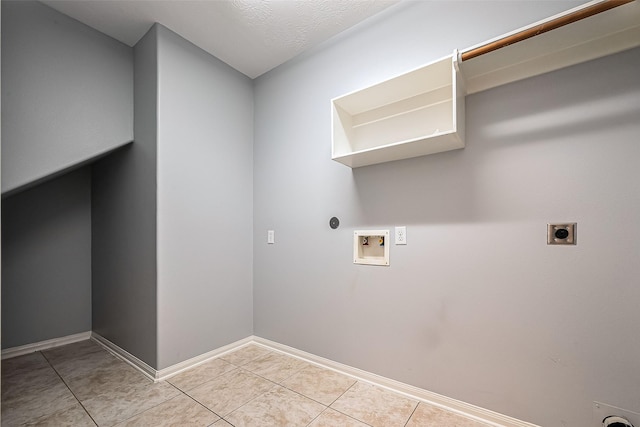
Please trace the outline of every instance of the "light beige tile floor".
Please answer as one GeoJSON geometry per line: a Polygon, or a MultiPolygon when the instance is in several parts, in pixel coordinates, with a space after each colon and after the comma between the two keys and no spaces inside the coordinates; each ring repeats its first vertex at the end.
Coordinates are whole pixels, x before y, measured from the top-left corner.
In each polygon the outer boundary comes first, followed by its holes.
{"type": "Polygon", "coordinates": [[[486,427],[486,425],[334,372],[253,344],[208,361],[163,381],[153,382],[90,340],[6,360],[2,364],[2,426],[130,426],[195,426],[236,427],[246,426],[303,427],[394,427],[486,427]]]}

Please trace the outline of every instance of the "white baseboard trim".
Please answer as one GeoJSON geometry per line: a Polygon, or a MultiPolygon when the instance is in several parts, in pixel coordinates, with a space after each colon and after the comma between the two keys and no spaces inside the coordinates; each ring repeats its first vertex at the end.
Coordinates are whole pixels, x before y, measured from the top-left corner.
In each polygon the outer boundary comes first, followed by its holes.
{"type": "Polygon", "coordinates": [[[194,367],[215,358],[245,346],[252,343],[254,338],[252,335],[248,337],[240,340],[192,358],[171,366],[157,371],[157,380],[165,380],[186,370],[194,367]]]}
{"type": "Polygon", "coordinates": [[[468,418],[496,427],[539,427],[539,426],[492,411],[413,386],[327,359],[275,342],[262,338],[254,336],[253,342],[269,349],[301,359],[312,364],[338,372],[368,383],[447,410],[468,418]]]}
{"type": "Polygon", "coordinates": [[[413,386],[299,350],[270,340],[255,336],[248,337],[160,370],[154,368],[107,339],[94,332],[86,332],[2,350],[2,360],[89,339],[93,340],[115,356],[127,363],[153,381],[165,380],[186,370],[194,367],[212,359],[253,343],[274,351],[294,357],[315,365],[341,373],[362,381],[444,409],[495,427],[539,427],[539,426],[492,411],[413,386]]]}
{"type": "Polygon", "coordinates": [[[92,331],[91,338],[112,354],[130,365],[155,382],[165,380],[186,370],[194,367],[214,358],[235,350],[253,342],[253,336],[251,336],[200,355],[160,370],[157,370],[138,358],[107,339],[92,331]]]}
{"type": "Polygon", "coordinates": [[[91,336],[91,331],[80,333],[57,338],[56,338],[6,349],[1,350],[1,359],[3,360],[31,353],[45,350],[73,343],[81,341],[88,340],[91,336]]]}
{"type": "Polygon", "coordinates": [[[92,331],[91,335],[91,339],[100,345],[115,356],[127,363],[153,381],[157,381],[156,376],[156,370],[145,362],[125,350],[107,339],[92,331]]]}

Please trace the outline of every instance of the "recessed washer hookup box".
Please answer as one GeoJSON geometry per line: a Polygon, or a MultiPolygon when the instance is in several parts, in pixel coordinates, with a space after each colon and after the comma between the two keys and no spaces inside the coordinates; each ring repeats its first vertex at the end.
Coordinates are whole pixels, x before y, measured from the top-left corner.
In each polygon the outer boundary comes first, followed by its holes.
{"type": "Polygon", "coordinates": [[[389,230],[358,230],[354,232],[353,244],[354,250],[354,264],[376,265],[389,266],[389,230]]]}

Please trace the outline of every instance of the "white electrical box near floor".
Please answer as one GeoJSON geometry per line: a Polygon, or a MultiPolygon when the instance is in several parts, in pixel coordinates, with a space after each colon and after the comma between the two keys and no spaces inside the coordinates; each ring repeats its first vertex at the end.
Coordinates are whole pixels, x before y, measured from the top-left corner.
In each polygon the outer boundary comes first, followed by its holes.
{"type": "Polygon", "coordinates": [[[354,238],[353,242],[354,248],[354,264],[376,265],[389,266],[389,230],[360,230],[354,232],[354,238]]]}

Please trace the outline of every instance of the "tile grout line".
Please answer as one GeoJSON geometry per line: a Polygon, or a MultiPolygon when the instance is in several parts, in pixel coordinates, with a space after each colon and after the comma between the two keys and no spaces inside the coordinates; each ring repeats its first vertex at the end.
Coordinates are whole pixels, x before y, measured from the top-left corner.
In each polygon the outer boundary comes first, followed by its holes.
{"type": "MultiPolygon", "coordinates": [[[[180,396],[180,394],[177,395],[164,401],[163,401],[149,408],[145,409],[145,410],[134,414],[128,418],[123,420],[118,421],[113,425],[115,426],[126,422],[138,416],[159,406],[176,398],[180,396]]],[[[172,384],[165,381],[159,381],[158,383],[154,383],[154,384],[158,384],[164,382],[165,382],[169,385],[174,388],[179,392],[184,394],[181,390],[172,384]]]]}
{"type": "Polygon", "coordinates": [[[76,395],[64,379],[44,353],[43,351],[40,351],[41,354],[46,361],[70,392],[85,412],[96,426],[100,426],[99,425],[76,395]]]}
{"type": "MultiPolygon", "coordinates": [[[[176,386],[172,384],[170,384],[174,387],[179,390],[182,394],[195,403],[215,415],[219,417],[220,418],[211,424],[212,425],[223,419],[223,417],[219,414],[203,404],[191,396],[186,393],[186,391],[184,391],[176,386]]],[[[180,396],[176,396],[176,398],[178,397],[180,396]]]]}
{"type": "MultiPolygon", "coordinates": [[[[338,400],[342,397],[358,383],[358,380],[354,380],[354,382],[342,393],[337,398],[333,400],[329,406],[330,407],[338,400]]],[[[331,408],[335,410],[337,409],[333,408],[331,408]]]]}
{"type": "MultiPolygon", "coordinates": [[[[300,393],[290,389],[279,382],[277,382],[261,375],[243,367],[247,365],[252,362],[265,357],[272,353],[281,354],[271,351],[269,351],[266,355],[260,356],[253,359],[240,366],[234,365],[246,372],[256,376],[270,382],[274,384],[272,388],[266,391],[251,399],[229,413],[228,415],[232,413],[245,406],[251,402],[271,391],[277,386],[279,386],[287,390],[295,393],[301,396],[319,404],[320,404],[326,407],[321,413],[329,407],[326,405],[300,393]]],[[[294,373],[285,378],[279,381],[285,381],[290,378],[304,369],[303,367],[294,372],[294,373]]],[[[225,421],[231,424],[228,420],[223,417],[224,421],[225,421]]]]}
{"type": "Polygon", "coordinates": [[[329,406],[328,405],[325,409],[312,420],[310,422],[306,427],[308,427],[317,419],[324,413],[328,410],[332,410],[364,425],[369,427],[373,427],[372,425],[365,422],[352,416],[338,410],[329,406]]]}
{"type": "Polygon", "coordinates": [[[412,412],[409,416],[407,420],[404,425],[404,427],[406,427],[411,420],[411,419],[415,413],[417,409],[420,404],[420,402],[418,402],[414,408],[412,412]]]}
{"type": "MultiPolygon", "coordinates": [[[[227,414],[221,419],[223,419],[228,423],[233,425],[230,421],[225,418],[227,416],[235,412],[239,409],[245,406],[262,396],[276,388],[276,387],[280,385],[272,381],[262,377],[258,375],[255,375],[272,383],[273,385],[271,388],[260,394],[252,398],[235,409],[227,414]]],[[[251,371],[245,370],[245,371],[253,374],[251,371]]]]}
{"type": "MultiPolygon", "coordinates": [[[[276,383],[283,388],[299,395],[300,396],[310,400],[319,404],[325,407],[318,415],[311,420],[307,426],[310,424],[328,409],[336,410],[330,406],[346,393],[358,381],[354,381],[350,386],[328,405],[302,393],[292,389],[281,383],[276,383]]],[[[305,369],[303,368],[299,369],[297,372],[283,380],[284,381],[291,378],[296,374],[305,369]]],[[[346,414],[342,414],[358,421],[363,422],[356,419],[346,414]]],[[[343,412],[337,411],[341,413],[343,412]]]]}
{"type": "MultiPolygon", "coordinates": [[[[227,414],[228,416],[265,395],[275,390],[277,386],[312,402],[322,405],[323,409],[305,425],[309,426],[330,409],[365,426],[370,426],[370,424],[357,418],[332,407],[337,401],[343,397],[361,381],[354,377],[338,372],[343,375],[352,379],[353,383],[328,404],[323,403],[283,384],[300,373],[308,366],[315,366],[323,369],[327,368],[297,357],[275,351],[268,351],[267,354],[253,358],[241,365],[232,363],[222,357],[215,357],[210,360],[218,359],[235,368],[211,378],[195,387],[200,386],[236,370],[241,370],[264,380],[272,384],[270,388],[245,402],[227,414]],[[267,356],[276,353],[306,362],[302,366],[283,378],[276,380],[272,380],[244,367],[267,356]]],[[[118,422],[118,424],[127,422],[134,418],[182,395],[187,397],[190,401],[204,408],[212,414],[219,417],[210,427],[217,423],[221,420],[233,426],[229,420],[188,394],[189,393],[168,380],[162,380],[158,383],[166,383],[179,394],[174,396],[118,422]]],[[[47,363],[80,405],[95,425],[99,425],[73,391],[70,386],[43,351],[39,351],[47,363]]],[[[416,412],[421,401],[417,402],[403,426],[407,426],[416,412]]],[[[267,364],[268,368],[273,366],[267,364]]],[[[327,370],[337,372],[332,369],[327,370]]]]}
{"type": "Polygon", "coordinates": [[[212,410],[208,407],[175,385],[170,384],[198,404],[204,407],[211,412],[227,423],[233,426],[233,425],[225,416],[227,416],[248,404],[254,400],[272,390],[279,385],[278,383],[255,373],[249,370],[244,368],[247,364],[266,356],[271,353],[275,353],[273,351],[269,350],[267,354],[253,358],[242,364],[236,364],[222,357],[215,357],[210,360],[218,359],[226,362],[235,367],[236,368],[212,378],[193,388],[196,388],[201,386],[231,372],[242,370],[265,380],[273,384],[273,387],[244,403],[224,416],[212,410]]]}
{"type": "MultiPolygon", "coordinates": [[[[270,353],[275,353],[271,351],[266,355],[257,357],[241,366],[235,365],[240,369],[257,376],[276,385],[270,389],[248,401],[232,411],[228,415],[247,405],[258,398],[273,390],[277,385],[296,394],[319,404],[325,407],[318,415],[311,420],[307,426],[329,409],[333,410],[365,425],[370,426],[370,424],[337,410],[330,406],[339,399],[360,381],[354,378],[354,383],[352,384],[342,393],[328,405],[327,405],[301,393],[291,389],[279,382],[274,381],[248,369],[243,367],[252,362],[267,356],[270,353]]],[[[305,367],[302,367],[287,377],[281,380],[283,382],[291,378],[298,373],[302,371],[305,367]]],[[[308,361],[294,357],[294,359],[302,360],[303,361],[311,366],[317,366],[308,362],[308,361]]],[[[292,357],[289,355],[278,352],[274,352],[285,356],[292,357]]],[[[222,419],[230,424],[231,424],[224,416],[222,419]]],[[[417,407],[417,404],[411,415],[407,421],[408,421],[417,407]]]]}
{"type": "MultiPolygon", "coordinates": [[[[214,380],[223,376],[242,369],[242,368],[236,365],[232,364],[235,368],[229,371],[222,374],[216,376],[204,382],[193,387],[188,390],[182,390],[177,386],[171,383],[170,384],[198,404],[204,407],[208,410],[216,415],[226,422],[228,422],[224,417],[211,409],[203,403],[198,400],[187,392],[192,391],[210,382],[214,381],[214,380]]],[[[251,372],[247,370],[243,371],[251,372]]],[[[218,422],[219,420],[215,421],[218,422]]]]}
{"type": "MultiPolygon", "coordinates": [[[[74,397],[94,423],[95,425],[99,427],[99,425],[76,395],[71,389],[68,384],[41,350],[40,354],[41,353],[44,358],[74,397]]],[[[179,396],[179,393],[178,395],[163,401],[154,406],[143,411],[139,412],[124,420],[117,421],[115,425],[125,422],[149,410],[157,407],[179,396]]],[[[181,389],[166,381],[159,381],[165,383],[179,392],[184,394],[181,389]]],[[[214,413],[217,417],[219,415],[214,413]]]]}
{"type": "Polygon", "coordinates": [[[199,383],[192,387],[184,390],[173,383],[171,382],[171,378],[164,380],[158,381],[160,382],[165,381],[185,393],[194,389],[202,386],[214,380],[238,370],[242,368],[238,366],[231,364],[234,368],[230,370],[209,378],[201,383],[199,383]]]}
{"type": "Polygon", "coordinates": [[[315,366],[326,369],[348,376],[362,383],[371,385],[429,406],[433,406],[437,408],[480,424],[487,427],[503,427],[507,426],[540,427],[517,419],[441,395],[368,372],[321,357],[275,342],[262,338],[254,336],[254,344],[261,347],[308,362],[315,366]]]}
{"type": "MultiPolygon", "coordinates": [[[[236,367],[234,370],[242,370],[267,381],[273,384],[273,387],[266,391],[258,395],[234,409],[226,415],[229,415],[234,412],[252,402],[258,398],[273,390],[277,385],[300,396],[322,405],[326,407],[321,413],[329,407],[326,405],[300,393],[288,388],[279,382],[270,379],[244,367],[250,363],[268,356],[270,354],[280,354],[279,352],[269,351],[267,354],[254,358],[241,365],[236,364],[221,357],[219,359],[224,361],[236,367]]],[[[213,411],[197,400],[189,395],[188,395],[192,400],[205,407],[216,415],[221,417],[221,419],[230,424],[229,420],[213,411]]],[[[298,373],[304,369],[304,367],[302,367],[293,373],[280,381],[285,381],[298,373]]],[[[228,372],[211,379],[202,384],[198,385],[198,387],[223,375],[227,374],[228,372]]]]}
{"type": "Polygon", "coordinates": [[[277,385],[283,387],[278,383],[260,375],[255,373],[249,369],[243,368],[250,363],[274,353],[273,351],[269,350],[265,355],[259,356],[252,359],[246,362],[241,365],[237,365],[230,361],[222,358],[220,359],[237,367],[236,371],[237,370],[242,370],[265,380],[275,385],[270,388],[270,389],[258,395],[234,409],[230,412],[221,417],[221,419],[233,426],[233,424],[225,417],[229,415],[253,401],[274,389],[277,385]]]}
{"type": "MultiPolygon", "coordinates": [[[[261,375],[248,369],[243,369],[247,372],[250,373],[270,382],[274,383],[274,384],[305,398],[322,405],[325,406],[325,411],[329,406],[312,398],[301,393],[295,390],[291,389],[283,384],[281,383],[291,378],[295,375],[302,371],[306,367],[302,367],[294,372],[294,373],[283,379],[278,382],[275,381],[261,375]]],[[[264,394],[268,392],[262,393],[264,394]]]]}
{"type": "Polygon", "coordinates": [[[359,381],[356,379],[353,384],[346,389],[342,394],[335,399],[334,400],[328,407],[329,408],[344,415],[348,417],[364,424],[368,426],[372,426],[371,425],[362,420],[356,418],[350,415],[336,409],[332,407],[333,404],[342,397],[358,383],[359,381]]]}
{"type": "MultiPolygon", "coordinates": [[[[310,400],[324,406],[323,410],[307,424],[307,426],[311,424],[323,413],[330,409],[348,417],[365,425],[370,426],[370,424],[330,407],[334,403],[350,390],[353,387],[359,382],[357,379],[343,392],[328,405],[327,405],[288,387],[281,383],[291,378],[306,368],[302,367],[289,376],[278,382],[269,379],[248,369],[243,369],[246,371],[273,383],[302,397],[310,400]]],[[[258,396],[235,409],[231,412],[234,412],[254,400],[272,390],[273,388],[258,396]]],[[[311,366],[316,366],[306,361],[303,361],[311,366]]],[[[251,360],[253,361],[259,359],[259,358],[251,360]]],[[[289,357],[288,355],[284,355],[289,357]]]]}
{"type": "Polygon", "coordinates": [[[308,427],[310,425],[324,413],[328,408],[329,407],[325,407],[320,413],[310,420],[310,422],[306,424],[306,427],[308,427]]]}
{"type": "Polygon", "coordinates": [[[307,396],[302,393],[292,389],[286,386],[281,384],[276,384],[283,388],[300,396],[319,404],[325,407],[325,409],[330,407],[327,405],[309,396],[307,396]]]}

